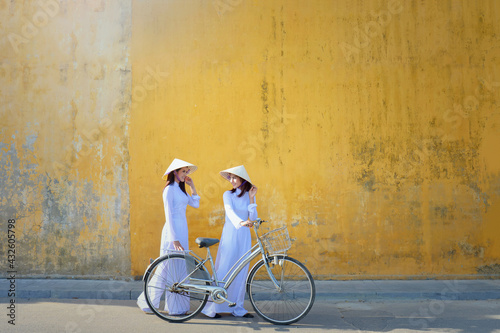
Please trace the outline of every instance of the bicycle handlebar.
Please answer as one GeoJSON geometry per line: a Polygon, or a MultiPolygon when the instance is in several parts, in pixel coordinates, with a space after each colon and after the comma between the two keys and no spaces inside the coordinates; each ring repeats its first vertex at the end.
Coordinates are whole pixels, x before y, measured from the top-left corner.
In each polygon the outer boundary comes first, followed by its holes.
{"type": "Polygon", "coordinates": [[[255,224],[256,222],[257,226],[260,226],[261,223],[268,222],[259,218],[257,218],[255,224]]]}
{"type": "Polygon", "coordinates": [[[266,222],[268,222],[259,218],[258,217],[254,223],[255,228],[255,232],[257,232],[257,228],[258,230],[259,228],[261,224],[261,223],[266,222]]]}

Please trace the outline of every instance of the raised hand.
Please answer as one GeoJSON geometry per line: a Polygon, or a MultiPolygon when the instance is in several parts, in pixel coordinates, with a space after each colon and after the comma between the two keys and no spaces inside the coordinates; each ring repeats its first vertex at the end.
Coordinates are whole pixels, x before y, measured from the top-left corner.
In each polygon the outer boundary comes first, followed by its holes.
{"type": "Polygon", "coordinates": [[[185,183],[190,186],[192,187],[194,184],[193,179],[187,176],[185,178],[185,183]]]}
{"type": "Polygon", "coordinates": [[[249,191],[249,195],[251,199],[254,198],[257,192],[258,188],[256,186],[252,186],[252,187],[249,191]]]}
{"type": "Polygon", "coordinates": [[[185,179],[185,183],[190,186],[192,194],[193,195],[197,195],[197,192],[195,187],[194,182],[191,177],[186,176],[185,179]]]}

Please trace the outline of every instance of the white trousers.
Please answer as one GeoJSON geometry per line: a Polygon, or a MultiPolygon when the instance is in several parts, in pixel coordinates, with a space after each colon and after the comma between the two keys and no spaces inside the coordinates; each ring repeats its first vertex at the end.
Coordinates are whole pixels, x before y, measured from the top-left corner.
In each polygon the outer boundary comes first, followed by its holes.
{"type": "MultiPolygon", "coordinates": [[[[151,279],[148,285],[150,300],[153,306],[157,309],[160,307],[160,303],[163,297],[165,297],[165,301],[164,310],[173,315],[185,314],[190,310],[189,295],[183,295],[176,293],[172,293],[167,290],[173,283],[178,282],[185,278],[187,274],[185,262],[181,260],[176,260],[173,262],[164,262],[160,263],[158,268],[155,270],[155,274],[151,279]]],[[[144,292],[142,292],[137,301],[137,305],[145,312],[152,312],[147,303],[144,292]]]]}

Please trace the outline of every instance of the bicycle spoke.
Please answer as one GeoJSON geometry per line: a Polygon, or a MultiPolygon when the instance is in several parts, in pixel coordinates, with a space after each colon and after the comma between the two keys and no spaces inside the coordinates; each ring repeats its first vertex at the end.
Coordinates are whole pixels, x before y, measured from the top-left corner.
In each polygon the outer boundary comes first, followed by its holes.
{"type": "MultiPolygon", "coordinates": [[[[149,268],[146,274],[145,290],[146,298],[149,306],[157,316],[165,320],[174,322],[178,322],[186,320],[197,314],[203,308],[206,303],[208,298],[208,294],[192,292],[188,289],[184,290],[179,288],[177,284],[185,279],[188,274],[185,254],[171,254],[162,258],[153,266],[149,268]]],[[[198,270],[205,270],[202,265],[198,270]]],[[[194,262],[195,258],[189,257],[194,262]]],[[[188,279],[185,283],[189,283],[188,279]]]]}
{"type": "Polygon", "coordinates": [[[266,290],[272,290],[277,288],[271,283],[273,285],[266,286],[268,285],[257,283],[253,283],[253,287],[259,287],[266,290]]]}
{"type": "Polygon", "coordinates": [[[280,288],[276,288],[269,276],[263,261],[254,267],[249,277],[248,291],[250,300],[256,312],[268,321],[277,324],[289,324],[295,322],[305,316],[312,306],[315,294],[314,281],[305,267],[294,259],[283,256],[279,257],[279,264],[270,266],[272,274],[278,282],[280,288]]]}

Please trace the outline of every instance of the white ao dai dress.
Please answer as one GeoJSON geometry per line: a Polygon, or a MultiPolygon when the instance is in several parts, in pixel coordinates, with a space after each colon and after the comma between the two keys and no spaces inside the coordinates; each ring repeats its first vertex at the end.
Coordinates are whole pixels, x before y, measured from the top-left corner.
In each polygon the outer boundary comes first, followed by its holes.
{"type": "MultiPolygon", "coordinates": [[[[257,219],[257,204],[250,204],[249,194],[245,193],[242,197],[238,197],[242,190],[238,189],[233,193],[227,191],[223,194],[223,198],[225,211],[225,222],[222,233],[215,264],[216,274],[219,281],[223,279],[230,269],[242,255],[246,253],[251,247],[251,237],[250,228],[241,226],[240,222],[248,220],[253,221],[257,219]]],[[[229,308],[227,303],[218,304],[211,302],[206,305],[202,313],[212,318],[217,313],[231,313],[235,316],[243,316],[248,312],[243,308],[245,295],[245,284],[249,266],[248,264],[236,277],[228,289],[228,300],[236,303],[235,307],[229,308]]]]}
{"type": "MultiPolygon", "coordinates": [[[[164,255],[171,251],[175,250],[172,242],[179,241],[185,251],[189,250],[188,235],[188,228],[186,216],[186,212],[187,204],[198,209],[200,197],[197,195],[191,196],[183,192],[176,181],[163,189],[163,198],[165,215],[166,221],[162,230],[160,256],[164,255]]],[[[184,314],[189,308],[189,298],[167,292],[166,295],[165,310],[172,314],[184,314]]],[[[138,306],[145,312],[151,312],[146,301],[144,293],[141,293],[137,302],[138,306]]],[[[166,280],[166,272],[170,269],[164,265],[158,268],[158,272],[160,272],[161,279],[166,280]]],[[[154,305],[157,307],[162,296],[163,292],[157,295],[152,295],[153,300],[156,304],[154,305]]],[[[154,285],[156,284],[161,285],[160,280],[152,278],[150,284],[154,285]]],[[[182,272],[182,268],[174,270],[182,272]]]]}

